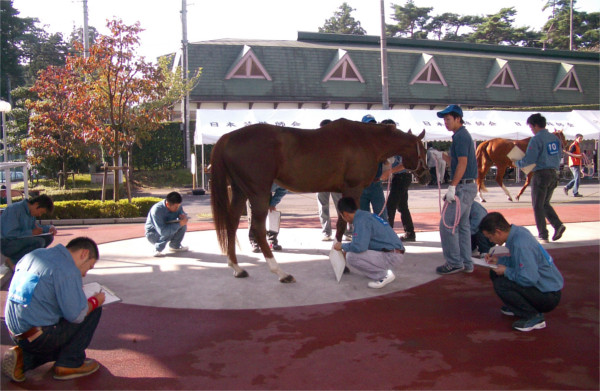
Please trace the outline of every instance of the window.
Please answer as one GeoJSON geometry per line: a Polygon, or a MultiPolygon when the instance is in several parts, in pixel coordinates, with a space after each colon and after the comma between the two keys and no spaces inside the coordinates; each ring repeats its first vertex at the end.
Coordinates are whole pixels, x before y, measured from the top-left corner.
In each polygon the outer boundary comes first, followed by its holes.
{"type": "Polygon", "coordinates": [[[324,83],[331,80],[342,81],[357,81],[363,83],[365,82],[359,71],[347,52],[345,50],[339,49],[333,59],[323,80],[324,83]]]}
{"type": "Polygon", "coordinates": [[[485,88],[496,87],[501,87],[519,89],[519,87],[508,63],[508,61],[501,59],[497,58],[494,63],[488,77],[488,82],[485,88]]]}
{"type": "Polygon", "coordinates": [[[224,79],[228,80],[234,78],[259,79],[265,79],[271,81],[272,79],[268,73],[249,46],[244,46],[242,52],[224,79]]]}
{"type": "Polygon", "coordinates": [[[410,84],[439,84],[447,86],[447,84],[433,56],[423,53],[419,59],[411,80],[410,84]]]}
{"type": "Polygon", "coordinates": [[[555,83],[554,91],[561,90],[566,90],[583,92],[575,70],[574,66],[570,64],[562,63],[559,69],[555,83]]]}

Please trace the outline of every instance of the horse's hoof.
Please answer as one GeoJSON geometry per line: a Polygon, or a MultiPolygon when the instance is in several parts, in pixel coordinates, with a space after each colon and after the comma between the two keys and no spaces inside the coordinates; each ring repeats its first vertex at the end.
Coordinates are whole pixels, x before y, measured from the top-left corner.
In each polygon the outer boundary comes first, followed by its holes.
{"type": "Polygon", "coordinates": [[[513,200],[510,196],[508,199],[508,201],[513,202],[513,200]]]}
{"type": "Polygon", "coordinates": [[[238,273],[234,272],[234,277],[237,278],[245,278],[249,277],[249,275],[246,270],[242,270],[242,271],[238,273]]]}
{"type": "Polygon", "coordinates": [[[287,276],[280,279],[279,281],[282,283],[294,283],[296,282],[295,278],[291,275],[287,275],[287,276]]]}

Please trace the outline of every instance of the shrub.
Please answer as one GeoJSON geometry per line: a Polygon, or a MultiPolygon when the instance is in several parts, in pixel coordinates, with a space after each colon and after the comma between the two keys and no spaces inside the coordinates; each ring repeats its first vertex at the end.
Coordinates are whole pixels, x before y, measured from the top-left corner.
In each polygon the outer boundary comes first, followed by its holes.
{"type": "Polygon", "coordinates": [[[44,219],[82,219],[105,218],[123,218],[146,217],[152,205],[161,200],[160,198],[150,197],[143,197],[139,198],[133,198],[131,204],[126,200],[120,200],[115,203],[113,200],[102,202],[98,200],[54,201],[54,213],[50,216],[43,216],[44,219]]]}

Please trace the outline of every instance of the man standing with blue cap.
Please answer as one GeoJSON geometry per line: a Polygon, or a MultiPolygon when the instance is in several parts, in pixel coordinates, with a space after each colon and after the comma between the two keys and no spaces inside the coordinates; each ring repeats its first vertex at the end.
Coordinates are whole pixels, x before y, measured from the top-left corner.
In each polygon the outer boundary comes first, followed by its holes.
{"type": "Polygon", "coordinates": [[[439,118],[443,118],[446,128],[453,133],[449,156],[444,153],[444,159],[450,166],[451,182],[444,197],[446,204],[442,213],[440,224],[440,234],[445,264],[436,268],[436,272],[441,275],[452,274],[460,272],[470,273],[474,271],[471,256],[471,241],[469,213],[477,191],[475,180],[477,176],[477,165],[473,140],[464,125],[462,109],[457,105],[450,105],[436,114],[439,118]]]}

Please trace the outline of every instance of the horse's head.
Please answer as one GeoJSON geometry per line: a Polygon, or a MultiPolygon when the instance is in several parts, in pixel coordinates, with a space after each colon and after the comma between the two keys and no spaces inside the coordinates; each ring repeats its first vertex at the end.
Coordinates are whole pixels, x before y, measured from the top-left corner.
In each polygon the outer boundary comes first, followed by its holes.
{"type": "Polygon", "coordinates": [[[552,133],[558,137],[561,143],[561,145],[562,149],[565,149],[567,145],[567,143],[563,130],[558,130],[554,129],[556,130],[552,133]]]}
{"type": "Polygon", "coordinates": [[[429,183],[431,179],[430,173],[426,163],[426,150],[422,141],[425,135],[425,130],[423,130],[419,136],[414,136],[409,129],[408,133],[414,141],[414,147],[410,148],[408,153],[402,155],[404,166],[416,176],[420,184],[425,185],[429,183]]]}

